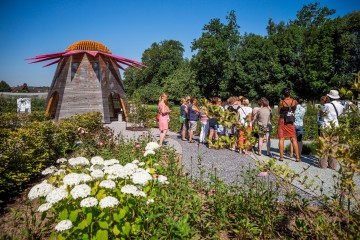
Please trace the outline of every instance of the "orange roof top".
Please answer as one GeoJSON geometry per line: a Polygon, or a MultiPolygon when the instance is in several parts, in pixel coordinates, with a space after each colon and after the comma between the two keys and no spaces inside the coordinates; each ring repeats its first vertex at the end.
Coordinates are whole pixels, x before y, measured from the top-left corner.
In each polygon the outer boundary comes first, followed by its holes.
{"type": "Polygon", "coordinates": [[[105,45],[95,41],[88,40],[84,40],[75,43],[69,46],[66,50],[67,51],[76,50],[80,50],[97,51],[111,54],[111,52],[105,45]]]}

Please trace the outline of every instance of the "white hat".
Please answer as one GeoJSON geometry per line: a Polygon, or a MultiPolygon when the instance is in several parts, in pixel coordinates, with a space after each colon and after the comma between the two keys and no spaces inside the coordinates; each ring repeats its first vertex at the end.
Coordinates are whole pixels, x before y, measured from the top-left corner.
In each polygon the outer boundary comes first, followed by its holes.
{"type": "Polygon", "coordinates": [[[333,99],[339,99],[340,98],[339,93],[337,90],[330,90],[330,93],[326,95],[333,99]]]}

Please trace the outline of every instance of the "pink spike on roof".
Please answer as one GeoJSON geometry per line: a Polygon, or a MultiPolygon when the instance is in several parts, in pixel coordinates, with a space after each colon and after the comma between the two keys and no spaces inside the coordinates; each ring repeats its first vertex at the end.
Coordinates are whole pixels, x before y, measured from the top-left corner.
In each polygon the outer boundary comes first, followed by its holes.
{"type": "Polygon", "coordinates": [[[113,55],[110,51],[105,45],[92,41],[81,41],[71,45],[66,51],[40,55],[30,58],[24,59],[31,61],[29,64],[45,61],[51,60],[57,58],[58,59],[47,64],[43,68],[49,66],[59,62],[62,57],[64,57],[77,54],[86,53],[94,57],[99,54],[110,58],[114,60],[119,68],[125,71],[125,68],[120,65],[121,64],[138,69],[141,69],[141,67],[147,67],[143,63],[133,60],[119,56],[113,55]]]}
{"type": "Polygon", "coordinates": [[[47,64],[41,67],[46,67],[54,64],[59,62],[61,60],[59,59],[56,60],[47,64]]]}

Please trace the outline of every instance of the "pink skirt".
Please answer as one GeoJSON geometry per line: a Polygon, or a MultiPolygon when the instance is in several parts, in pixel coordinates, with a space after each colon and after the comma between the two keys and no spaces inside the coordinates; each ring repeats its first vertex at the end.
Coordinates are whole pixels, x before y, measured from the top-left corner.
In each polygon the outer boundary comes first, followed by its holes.
{"type": "Polygon", "coordinates": [[[168,130],[168,122],[169,116],[168,114],[164,115],[164,116],[160,114],[158,124],[160,132],[161,131],[168,130]]]}

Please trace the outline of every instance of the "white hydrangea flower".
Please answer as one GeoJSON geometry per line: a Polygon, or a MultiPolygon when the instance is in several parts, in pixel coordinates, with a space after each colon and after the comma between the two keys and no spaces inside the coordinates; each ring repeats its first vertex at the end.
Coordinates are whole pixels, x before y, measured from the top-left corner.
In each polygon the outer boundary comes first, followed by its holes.
{"type": "Polygon", "coordinates": [[[105,208],[112,207],[116,206],[119,202],[116,198],[111,196],[108,196],[100,200],[99,204],[100,208],[105,208]]]}
{"type": "Polygon", "coordinates": [[[64,184],[71,186],[76,185],[78,185],[81,181],[81,175],[77,173],[70,173],[66,175],[65,175],[63,179],[64,184]]]}
{"type": "Polygon", "coordinates": [[[63,220],[61,221],[55,226],[55,230],[60,231],[58,232],[65,231],[72,228],[73,226],[72,222],[69,220],[63,220]]]}
{"type": "Polygon", "coordinates": [[[83,173],[80,174],[81,182],[83,182],[84,183],[92,181],[93,179],[90,175],[83,173]]]}
{"type": "Polygon", "coordinates": [[[140,161],[136,159],[131,162],[134,164],[138,164],[139,162],[140,161]]]}
{"type": "Polygon", "coordinates": [[[116,172],[121,171],[123,168],[123,166],[119,164],[115,164],[111,166],[104,166],[103,170],[105,174],[111,174],[116,175],[116,172]]]}
{"type": "Polygon", "coordinates": [[[41,172],[43,176],[44,175],[52,174],[57,171],[57,168],[55,166],[51,166],[45,169],[41,172]]]}
{"type": "Polygon", "coordinates": [[[60,188],[66,190],[67,190],[68,185],[64,184],[65,185],[61,185],[57,188],[60,188]]]}
{"type": "Polygon", "coordinates": [[[91,160],[90,160],[93,165],[104,165],[104,160],[103,158],[99,156],[94,156],[96,157],[92,157],[91,160]]]}
{"type": "Polygon", "coordinates": [[[121,192],[127,194],[133,194],[131,195],[137,194],[135,193],[139,190],[138,189],[136,186],[132,185],[125,185],[121,188],[121,192]]]}
{"type": "Polygon", "coordinates": [[[170,183],[167,181],[167,177],[162,175],[159,175],[157,179],[160,183],[166,184],[170,183]]]}
{"type": "Polygon", "coordinates": [[[154,150],[160,147],[160,145],[156,142],[150,142],[146,145],[145,150],[154,150]]]}
{"type": "Polygon", "coordinates": [[[96,169],[98,170],[95,170],[90,173],[91,177],[93,177],[95,179],[103,178],[105,174],[104,173],[102,170],[96,169]]]}
{"type": "Polygon", "coordinates": [[[117,176],[119,175],[115,175],[111,174],[112,175],[107,175],[107,179],[110,180],[115,180],[121,177],[117,176]]]}
{"type": "Polygon", "coordinates": [[[145,157],[150,154],[153,155],[156,153],[152,150],[146,150],[144,154],[144,158],[145,157]]]}
{"type": "Polygon", "coordinates": [[[89,197],[84,199],[80,202],[80,206],[83,207],[93,207],[97,205],[98,205],[98,200],[95,198],[93,197],[89,197]]]}
{"type": "Polygon", "coordinates": [[[85,184],[79,184],[81,185],[77,185],[71,190],[70,194],[72,195],[73,199],[82,198],[84,198],[90,195],[91,194],[91,190],[90,186],[89,186],[85,184]]]}
{"type": "Polygon", "coordinates": [[[50,192],[46,197],[46,202],[54,204],[68,197],[68,192],[64,189],[60,188],[56,188],[50,192]]]}
{"type": "Polygon", "coordinates": [[[145,164],[145,162],[140,162],[139,161],[138,166],[144,166],[145,164]]]}
{"type": "Polygon", "coordinates": [[[143,170],[138,172],[137,172],[132,175],[132,180],[134,184],[139,184],[144,186],[149,180],[152,180],[152,177],[147,171],[143,170]]]}
{"type": "Polygon", "coordinates": [[[55,176],[59,176],[59,175],[67,173],[66,172],[66,170],[65,169],[61,169],[54,173],[55,176]]]}
{"type": "Polygon", "coordinates": [[[149,203],[154,203],[154,199],[147,199],[146,204],[147,205],[151,204],[149,203]]]}
{"type": "Polygon", "coordinates": [[[40,212],[44,212],[48,210],[52,207],[52,204],[50,203],[45,203],[39,206],[37,211],[40,212]]]}
{"type": "Polygon", "coordinates": [[[45,181],[32,187],[28,195],[28,197],[31,201],[32,200],[38,197],[44,197],[48,195],[55,187],[54,186],[50,184],[45,180],[45,181]]]}
{"type": "Polygon", "coordinates": [[[110,166],[115,164],[119,164],[119,160],[115,159],[111,159],[109,160],[105,160],[103,165],[106,166],[110,166]]]}
{"type": "Polygon", "coordinates": [[[109,189],[114,189],[116,187],[116,183],[114,181],[110,180],[104,180],[100,182],[99,186],[102,187],[109,189]]]}
{"type": "Polygon", "coordinates": [[[133,195],[135,196],[146,197],[146,196],[145,192],[144,192],[140,190],[136,191],[133,195]]]}
{"type": "Polygon", "coordinates": [[[90,165],[90,164],[89,160],[83,157],[75,157],[77,158],[72,158],[68,160],[68,163],[72,166],[83,166],[90,165]]]}
{"type": "Polygon", "coordinates": [[[56,163],[60,164],[63,163],[67,162],[67,159],[65,158],[61,158],[57,160],[56,163]]]}
{"type": "Polygon", "coordinates": [[[128,163],[123,167],[126,169],[127,169],[131,170],[135,172],[136,169],[138,169],[138,166],[136,164],[132,163],[128,163]]]}

